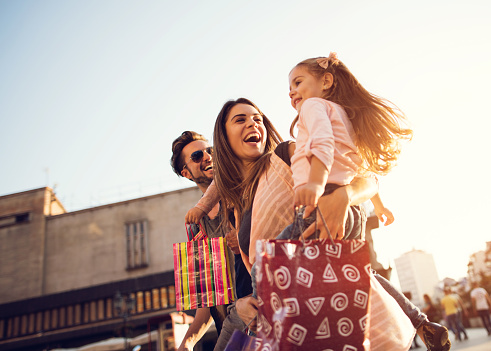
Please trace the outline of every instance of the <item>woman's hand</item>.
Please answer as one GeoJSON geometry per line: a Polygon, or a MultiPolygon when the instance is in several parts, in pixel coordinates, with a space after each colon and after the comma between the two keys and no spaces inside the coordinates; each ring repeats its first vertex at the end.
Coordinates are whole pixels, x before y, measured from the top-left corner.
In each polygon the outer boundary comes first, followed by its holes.
{"type": "Polygon", "coordinates": [[[185,222],[186,224],[190,224],[193,223],[198,224],[202,217],[203,218],[205,214],[206,213],[197,207],[194,207],[188,211],[185,217],[185,222]]]}
{"type": "Polygon", "coordinates": [[[237,236],[235,228],[230,228],[230,230],[225,236],[225,240],[226,238],[227,245],[235,255],[240,254],[240,253],[237,236]]]}
{"type": "Polygon", "coordinates": [[[237,300],[236,303],[236,309],[239,316],[243,322],[247,325],[249,325],[249,329],[256,333],[257,325],[257,314],[258,306],[257,299],[251,296],[247,296],[237,300]]]}
{"type": "MultiPolygon", "coordinates": [[[[350,198],[346,187],[340,187],[330,194],[331,195],[321,197],[318,202],[318,206],[325,219],[330,232],[333,239],[342,239],[345,234],[345,223],[347,219],[350,202],[350,198]]],[[[319,238],[328,238],[328,234],[325,228],[321,218],[317,218],[317,227],[320,231],[319,238]]],[[[315,231],[315,223],[312,223],[303,234],[304,238],[310,237],[315,231]]]]}

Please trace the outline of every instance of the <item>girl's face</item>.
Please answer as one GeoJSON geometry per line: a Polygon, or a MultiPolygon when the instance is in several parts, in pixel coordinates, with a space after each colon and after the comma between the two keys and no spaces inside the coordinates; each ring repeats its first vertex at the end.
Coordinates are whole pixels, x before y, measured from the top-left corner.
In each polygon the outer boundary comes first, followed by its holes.
{"type": "Polygon", "coordinates": [[[266,129],[263,123],[263,118],[253,106],[246,104],[237,104],[229,110],[225,125],[226,134],[231,148],[235,155],[241,160],[243,165],[249,164],[255,161],[264,154],[267,134],[266,129]]]}
{"type": "Polygon", "coordinates": [[[290,72],[289,77],[290,91],[289,95],[291,100],[291,105],[299,112],[304,101],[309,98],[316,97],[322,97],[324,91],[330,87],[325,79],[321,79],[314,76],[310,73],[305,66],[297,66],[290,72]]]}

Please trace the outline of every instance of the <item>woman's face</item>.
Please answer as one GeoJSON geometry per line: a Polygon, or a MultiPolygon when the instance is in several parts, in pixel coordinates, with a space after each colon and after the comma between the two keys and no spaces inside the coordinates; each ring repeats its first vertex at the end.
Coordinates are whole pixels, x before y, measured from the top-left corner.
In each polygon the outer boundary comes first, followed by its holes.
{"type": "Polygon", "coordinates": [[[263,123],[263,118],[257,110],[253,106],[246,104],[237,104],[229,110],[225,125],[226,134],[231,148],[235,155],[241,160],[243,165],[247,165],[255,161],[264,154],[267,134],[266,129],[263,123]]]}

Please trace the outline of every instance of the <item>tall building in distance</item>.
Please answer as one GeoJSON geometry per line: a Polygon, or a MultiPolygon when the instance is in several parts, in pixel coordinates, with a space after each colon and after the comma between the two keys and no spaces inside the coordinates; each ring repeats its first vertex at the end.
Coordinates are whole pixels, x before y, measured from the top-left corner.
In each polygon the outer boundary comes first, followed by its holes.
{"type": "Polygon", "coordinates": [[[410,292],[411,300],[415,305],[420,306],[424,305],[423,295],[426,294],[433,296],[435,287],[439,284],[439,279],[435,263],[432,255],[420,250],[412,250],[402,255],[394,260],[402,292],[407,295],[410,292]]]}

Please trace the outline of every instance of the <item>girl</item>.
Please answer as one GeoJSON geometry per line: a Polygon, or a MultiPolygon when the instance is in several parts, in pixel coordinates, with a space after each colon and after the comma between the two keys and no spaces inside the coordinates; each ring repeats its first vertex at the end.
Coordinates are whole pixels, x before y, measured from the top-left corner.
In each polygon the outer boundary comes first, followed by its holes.
{"type": "MultiPolygon", "coordinates": [[[[298,114],[291,126],[290,131],[293,137],[294,126],[298,126],[297,147],[292,159],[292,166],[295,193],[294,200],[295,206],[306,206],[305,217],[309,215],[317,204],[319,198],[326,190],[326,183],[331,185],[327,188],[348,185],[358,173],[387,174],[395,164],[400,151],[401,141],[411,139],[413,131],[405,126],[406,122],[404,115],[387,101],[368,92],[361,85],[342,62],[337,57],[336,53],[331,53],[329,57],[313,58],[302,61],[293,68],[289,76],[291,105],[297,110],[298,114]]],[[[394,220],[392,214],[383,207],[380,197],[376,195],[372,200],[379,218],[385,215],[387,219],[386,226],[394,220]]],[[[286,238],[290,234],[287,230],[281,238],[286,238]]],[[[343,237],[333,232],[334,237],[338,239],[343,237]]]]}

